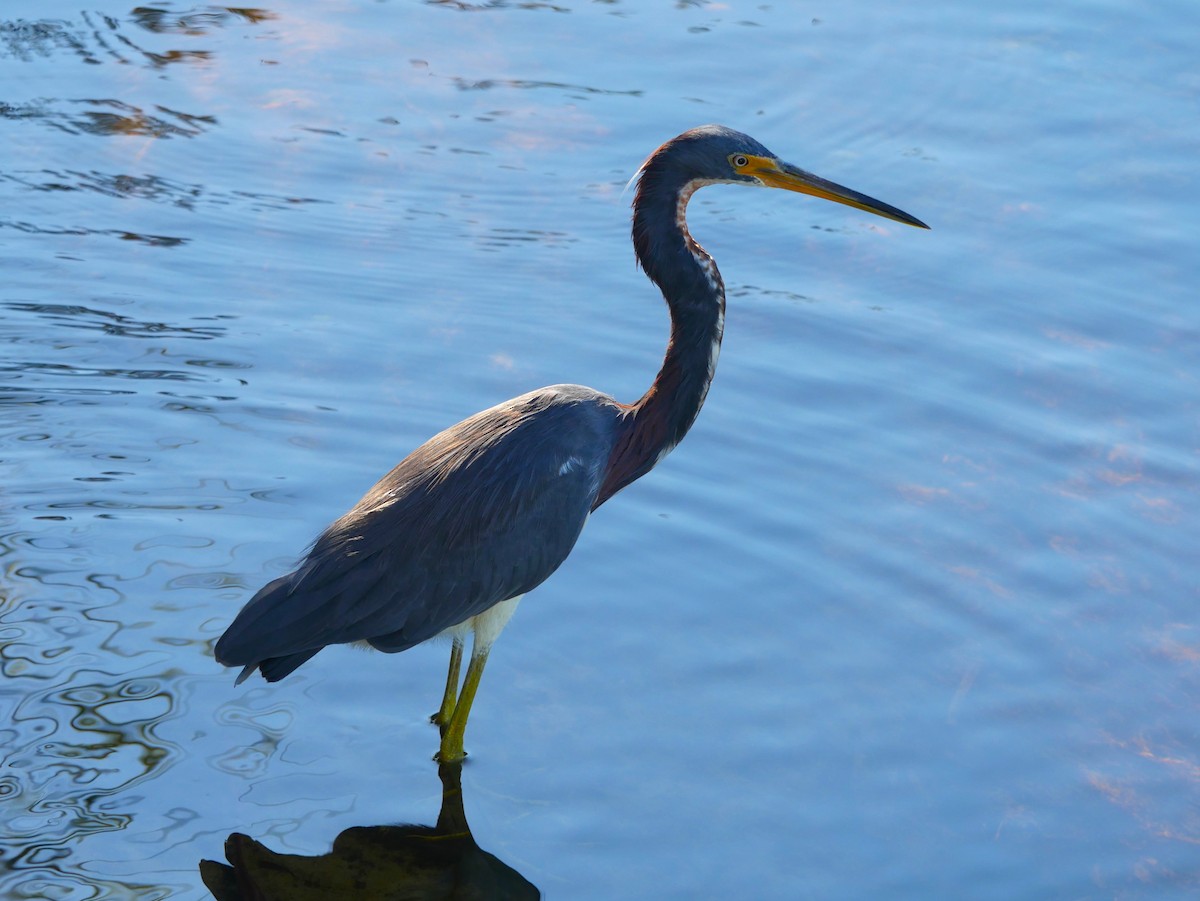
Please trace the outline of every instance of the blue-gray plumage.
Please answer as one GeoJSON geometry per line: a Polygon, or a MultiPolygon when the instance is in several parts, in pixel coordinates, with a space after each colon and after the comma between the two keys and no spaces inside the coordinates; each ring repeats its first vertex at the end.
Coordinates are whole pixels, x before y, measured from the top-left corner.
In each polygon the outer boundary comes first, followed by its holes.
{"type": "Polygon", "coordinates": [[[284,677],[329,644],[360,642],[393,654],[447,632],[454,640],[443,706],[435,718],[442,730],[441,760],[460,759],[466,721],[489,649],[519,598],[549,577],[569,555],[590,512],[649,470],[683,439],[699,412],[713,376],[723,330],[725,291],[714,261],[689,235],[683,214],[694,190],[713,183],[743,183],[801,191],[922,228],[926,225],[895,208],[786,164],[748,136],[720,126],[703,126],[665,143],[641,166],[633,207],[633,239],[638,263],[662,291],[671,315],[671,335],[662,368],[645,396],[628,405],[587,387],[561,384],[535,391],[481,412],[435,436],[403,460],[318,538],[299,569],[264,586],[244,608],[216,644],[215,655],[223,664],[244,666],[239,683],[257,668],[269,682],[284,677]],[[475,633],[471,661],[459,695],[458,674],[465,633],[475,633]]]}
{"type": "Polygon", "coordinates": [[[243,677],[257,665],[272,682],[286,675],[326,645],[363,640],[382,651],[399,653],[503,601],[531,590],[553,572],[568,555],[596,499],[620,410],[610,398],[580,386],[564,385],[541,389],[480,413],[439,434],[413,452],[378,482],[356,506],[321,534],[301,568],[267,585],[250,601],[217,646],[220,660],[252,661],[243,677]]]}

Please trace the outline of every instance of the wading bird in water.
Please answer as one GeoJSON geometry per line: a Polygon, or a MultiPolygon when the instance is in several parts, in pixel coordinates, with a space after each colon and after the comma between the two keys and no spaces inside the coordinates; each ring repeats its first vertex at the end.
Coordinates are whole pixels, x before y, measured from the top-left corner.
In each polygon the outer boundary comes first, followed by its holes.
{"type": "Polygon", "coordinates": [[[239,683],[257,669],[271,683],[289,674],[329,644],[360,642],[387,653],[398,653],[442,634],[453,640],[443,704],[433,718],[441,730],[440,761],[462,760],[464,730],[489,651],[523,595],[546,580],[568,556],[590,514],[620,490],[650,471],[681,441],[697,417],[713,377],[722,337],[725,305],[724,286],[714,260],[689,234],[684,217],[688,201],[698,188],[714,184],[765,186],[813,195],[920,228],[928,226],[901,210],[785,163],[752,138],[725,127],[710,125],[688,131],[660,146],[641,166],[633,206],[632,237],[639,265],[661,290],[670,311],[671,333],[662,367],[647,392],[636,403],[624,404],[603,393],[577,385],[553,385],[501,403],[443,431],[412,452],[318,537],[298,569],[267,584],[248,602],[216,644],[215,655],[222,664],[244,666],[239,683]],[[472,654],[460,690],[459,679],[464,641],[473,632],[472,654]]]}

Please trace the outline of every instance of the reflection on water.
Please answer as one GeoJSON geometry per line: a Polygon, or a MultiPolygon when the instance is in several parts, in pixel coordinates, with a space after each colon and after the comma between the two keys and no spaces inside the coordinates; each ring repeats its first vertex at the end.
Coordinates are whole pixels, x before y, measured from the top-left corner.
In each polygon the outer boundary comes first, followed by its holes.
{"type": "MultiPolygon", "coordinates": [[[[225,330],[219,326],[186,326],[157,321],[140,320],[108,310],[75,305],[13,302],[2,305],[7,309],[18,312],[35,314],[53,324],[68,328],[99,331],[106,335],[140,338],[161,337],[207,340],[220,337],[225,330]]],[[[211,317],[192,317],[215,320],[225,317],[215,316],[211,317]]]]}
{"type": "MultiPolygon", "coordinates": [[[[7,55],[26,62],[60,53],[70,54],[91,65],[114,62],[128,64],[140,61],[155,68],[178,62],[205,62],[213,56],[209,51],[193,49],[153,51],[141,47],[134,32],[129,31],[125,18],[84,11],[79,13],[79,20],[52,19],[0,21],[0,59],[7,55]]],[[[257,24],[276,18],[272,13],[260,9],[214,7],[187,13],[176,13],[164,8],[138,7],[130,11],[129,20],[149,32],[200,36],[213,29],[238,23],[257,24]]]]}
{"type": "Polygon", "coordinates": [[[257,24],[277,18],[275,14],[265,9],[210,6],[202,10],[193,10],[186,12],[177,12],[159,7],[137,7],[131,11],[131,18],[148,31],[163,33],[178,33],[194,36],[203,34],[212,28],[230,25],[239,20],[249,24],[257,24]]]}
{"type": "MultiPolygon", "coordinates": [[[[67,54],[89,65],[116,64],[162,69],[175,63],[209,64],[213,55],[211,50],[193,47],[152,50],[140,45],[138,27],[154,34],[180,35],[191,40],[232,24],[257,25],[275,17],[265,10],[212,7],[202,11],[177,14],[163,8],[135,8],[130,18],[84,12],[78,13],[78,20],[54,19],[0,21],[0,61],[6,57],[29,64],[67,54]]],[[[178,109],[164,104],[140,105],[109,97],[81,98],[77,96],[59,97],[40,96],[18,103],[0,101],[0,120],[32,120],[69,134],[108,136],[139,136],[156,138],[197,137],[218,123],[213,115],[178,109]]]]}
{"type": "Polygon", "coordinates": [[[154,175],[131,175],[120,173],[86,172],[66,170],[37,169],[0,172],[0,181],[10,181],[32,190],[48,192],[92,192],[109,197],[141,200],[167,204],[186,210],[195,210],[208,205],[221,207],[247,200],[251,201],[250,208],[255,210],[280,209],[295,205],[326,202],[314,198],[277,196],[259,192],[241,191],[223,192],[206,189],[203,185],[182,183],[154,175]]]}
{"type": "MultiPolygon", "coordinates": [[[[157,733],[157,725],[176,713],[178,688],[169,677],[124,678],[100,670],[77,669],[69,673],[66,682],[30,692],[26,681],[23,695],[15,699],[10,691],[0,692],[0,704],[9,726],[0,731],[0,741],[5,749],[5,773],[0,782],[0,804],[23,809],[22,815],[6,817],[1,851],[5,868],[14,877],[3,882],[6,897],[58,897],[62,886],[91,884],[117,891],[123,887],[102,879],[82,881],[69,849],[84,838],[127,829],[132,820],[127,794],[162,773],[180,753],[180,748],[157,733]]],[[[34,677],[37,671],[20,665],[31,657],[55,658],[49,651],[76,637],[78,630],[70,616],[42,616],[43,626],[60,631],[61,635],[38,635],[0,619],[3,634],[5,676],[34,677]]]]}
{"type": "Polygon", "coordinates": [[[389,899],[495,901],[541,898],[539,890],[519,873],[476,844],[466,818],[461,783],[462,762],[438,766],[443,791],[436,826],[404,825],[359,826],[346,829],[334,840],[331,852],[314,857],[276,853],[251,837],[235,832],[225,842],[226,864],[202,859],[200,874],[217,901],[320,901],[347,898],[381,901],[389,899]]]}
{"type": "Polygon", "coordinates": [[[150,389],[167,410],[198,409],[200,402],[234,401],[245,381],[234,373],[250,367],[244,362],[195,356],[185,351],[139,353],[139,361],[171,361],[175,365],[83,365],[88,347],[101,359],[114,359],[106,351],[105,342],[120,339],[150,339],[167,343],[221,338],[225,328],[211,323],[221,316],[192,317],[181,323],[143,320],[93,305],[11,302],[0,305],[0,342],[8,348],[7,360],[0,361],[0,405],[27,412],[33,407],[51,404],[100,404],[104,398],[135,396],[150,389]],[[145,389],[132,383],[146,383],[145,389]],[[58,362],[65,358],[76,362],[58,362]]]}
{"type": "Polygon", "coordinates": [[[41,100],[20,104],[0,103],[0,119],[15,120],[33,120],[68,133],[107,136],[146,136],[159,138],[180,137],[193,137],[217,122],[213,117],[187,113],[158,106],[151,112],[115,99],[87,99],[83,100],[41,100]]]}
{"type": "Polygon", "coordinates": [[[644,93],[640,90],[621,90],[600,88],[583,85],[554,82],[545,82],[516,79],[491,79],[469,80],[454,76],[451,80],[459,90],[468,91],[488,90],[497,88],[518,89],[549,89],[568,92],[568,96],[573,96],[577,99],[582,99],[582,95],[594,94],[599,95],[619,95],[638,97],[644,93]]]}
{"type": "MultiPolygon", "coordinates": [[[[797,4],[452,0],[335,3],[293,0],[247,9],[194,0],[76,5],[7,0],[0,5],[0,486],[0,897],[66,900],[207,898],[195,865],[235,830],[282,849],[316,849],[355,824],[419,820],[433,786],[419,697],[445,673],[440,651],[400,661],[329,652],[293,683],[237,694],[211,656],[211,642],[256,586],[294,565],[293,551],[412,447],[448,423],[540,384],[574,380],[636,398],[660,363],[666,318],[629,254],[626,181],[657,140],[709,120],[746,129],[818,171],[919,204],[939,227],[918,251],[849,217],[712,188],[693,200],[695,230],[725,267],[731,294],[727,352],[699,428],[665,466],[595,518],[579,551],[505,636],[476,714],[489,741],[471,811],[478,837],[552,895],[607,901],[658,878],[662,897],[730,897],[795,898],[798,870],[818,898],[1177,899],[1200,892],[1197,574],[1196,266],[1195,65],[1184,25],[1195,4],[1010,4],[991,14],[960,4],[843,4],[821,20],[797,4]]],[[[240,838],[230,848],[248,863],[260,847],[240,838]]]]}

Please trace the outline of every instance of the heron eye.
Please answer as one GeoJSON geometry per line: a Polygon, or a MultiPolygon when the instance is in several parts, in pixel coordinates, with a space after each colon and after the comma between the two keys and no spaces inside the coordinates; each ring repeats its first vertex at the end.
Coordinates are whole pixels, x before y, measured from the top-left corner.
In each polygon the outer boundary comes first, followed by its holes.
{"type": "Polygon", "coordinates": [[[742,155],[735,155],[730,159],[734,167],[740,169],[748,165],[748,158],[742,155]]]}

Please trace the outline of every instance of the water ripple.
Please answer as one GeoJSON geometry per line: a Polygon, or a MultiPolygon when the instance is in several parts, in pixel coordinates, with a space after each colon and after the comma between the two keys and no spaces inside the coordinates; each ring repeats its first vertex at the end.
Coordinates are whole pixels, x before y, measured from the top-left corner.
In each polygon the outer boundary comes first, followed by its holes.
{"type": "MultiPolygon", "coordinates": [[[[31,313],[63,327],[98,331],[108,335],[123,337],[153,338],[166,337],[199,340],[209,340],[222,336],[226,330],[223,326],[187,326],[158,321],[137,319],[107,310],[82,305],[26,302],[6,302],[0,307],[18,312],[31,313]]],[[[219,316],[193,317],[198,320],[209,320],[227,318],[219,316]]]]}
{"type": "MultiPolygon", "coordinates": [[[[81,12],[78,21],[55,18],[0,21],[0,59],[11,58],[26,63],[49,59],[59,54],[73,55],[88,65],[101,65],[107,61],[128,65],[140,62],[149,68],[160,69],[176,63],[205,64],[213,60],[213,51],[198,48],[153,50],[142,45],[119,18],[81,12]]],[[[276,14],[260,9],[210,6],[187,12],[178,12],[156,7],[137,7],[131,13],[133,22],[149,35],[180,35],[190,38],[200,37],[213,30],[237,24],[254,25],[274,19],[276,14]]]]}
{"type": "Polygon", "coordinates": [[[158,247],[176,247],[187,243],[188,239],[180,237],[147,234],[118,229],[98,229],[74,226],[42,226],[23,221],[0,220],[0,228],[10,228],[27,234],[57,236],[90,236],[94,235],[115,237],[121,240],[137,242],[158,247]]]}
{"type": "Polygon", "coordinates": [[[203,35],[214,29],[236,24],[254,25],[276,19],[277,15],[265,9],[208,6],[185,12],[178,12],[156,7],[137,7],[130,13],[138,25],[150,32],[184,34],[191,36],[203,35]]]}
{"type": "Polygon", "coordinates": [[[640,97],[645,92],[637,89],[621,89],[599,88],[585,85],[562,82],[523,79],[503,78],[468,79],[453,76],[452,81],[457,88],[463,91],[477,91],[504,88],[522,90],[550,89],[574,92],[589,95],[640,97]]]}
{"type": "Polygon", "coordinates": [[[62,683],[24,694],[8,714],[12,727],[3,762],[6,774],[0,785],[0,795],[26,812],[6,819],[6,844],[23,868],[45,869],[67,842],[91,834],[122,829],[131,821],[131,815],[105,809],[105,802],[118,792],[124,792],[164,768],[181,750],[156,734],[156,726],[175,712],[177,703],[173,688],[164,679],[153,677],[121,678],[95,671],[75,670],[62,683]]]}
{"type": "Polygon", "coordinates": [[[571,12],[569,7],[540,0],[497,0],[484,0],[484,2],[469,2],[469,0],[425,0],[427,5],[465,12],[474,12],[493,11],[507,9],[519,9],[523,11],[534,10],[545,10],[562,13],[571,12]]]}
{"type": "Polygon", "coordinates": [[[39,169],[0,172],[0,181],[8,181],[30,190],[49,193],[88,192],[119,199],[139,200],[191,210],[204,205],[223,207],[250,201],[250,208],[256,210],[274,209],[279,210],[312,204],[321,204],[330,202],[310,197],[280,195],[243,190],[224,192],[211,190],[200,184],[182,182],[154,175],[132,175],[125,173],[109,173],[97,171],[39,169]]]}
{"type": "Polygon", "coordinates": [[[157,138],[196,137],[218,122],[212,115],[189,113],[159,105],[147,109],[112,98],[80,99],[40,98],[14,105],[0,101],[0,118],[14,121],[31,120],[71,134],[89,134],[99,136],[140,136],[157,138]]]}

